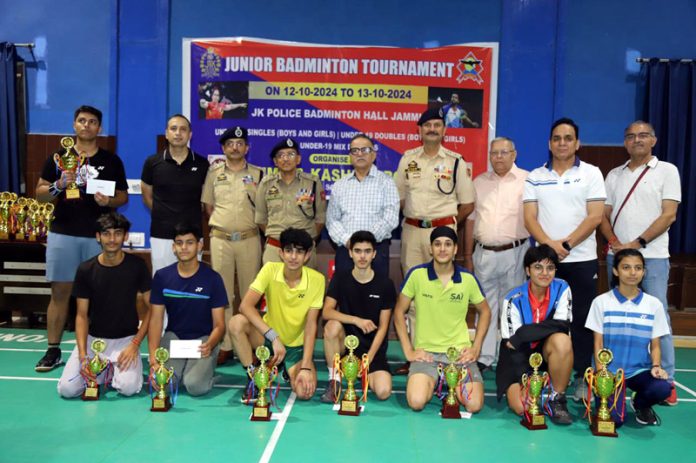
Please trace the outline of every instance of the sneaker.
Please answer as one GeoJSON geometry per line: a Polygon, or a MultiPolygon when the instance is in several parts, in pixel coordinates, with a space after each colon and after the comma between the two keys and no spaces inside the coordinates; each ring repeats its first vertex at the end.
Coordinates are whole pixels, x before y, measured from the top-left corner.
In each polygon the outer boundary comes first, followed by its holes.
{"type": "Polygon", "coordinates": [[[676,406],[678,402],[676,386],[672,383],[672,389],[670,395],[665,400],[661,402],[662,405],[675,406],[676,406]]]}
{"type": "Polygon", "coordinates": [[[337,380],[330,380],[328,383],[326,388],[320,399],[324,403],[332,403],[330,404],[336,403],[336,398],[335,393],[337,380]]]}
{"type": "Polygon", "coordinates": [[[35,372],[47,372],[52,370],[63,364],[61,357],[61,350],[58,348],[49,348],[44,355],[35,366],[35,372]]]}
{"type": "Polygon", "coordinates": [[[575,383],[575,388],[573,396],[573,400],[576,402],[581,402],[582,400],[587,398],[587,394],[588,390],[586,382],[581,378],[576,378],[575,383]]]}
{"type": "Polygon", "coordinates": [[[634,392],[631,398],[631,407],[635,413],[636,420],[639,424],[646,425],[658,425],[662,422],[659,417],[655,412],[652,407],[648,406],[649,407],[637,408],[635,405],[635,401],[636,393],[634,392]]]}
{"type": "Polygon", "coordinates": [[[548,404],[551,410],[549,417],[552,422],[558,425],[567,425],[572,424],[573,420],[567,408],[567,402],[566,395],[558,393],[554,399],[549,400],[548,404]]]}

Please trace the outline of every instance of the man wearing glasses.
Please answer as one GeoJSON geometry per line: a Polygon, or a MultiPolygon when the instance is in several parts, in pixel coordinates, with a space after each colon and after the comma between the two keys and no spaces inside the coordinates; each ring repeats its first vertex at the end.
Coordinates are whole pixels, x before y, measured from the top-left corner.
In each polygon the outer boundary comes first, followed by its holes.
{"type": "MultiPolygon", "coordinates": [[[[262,259],[263,263],[272,262],[280,262],[280,244],[279,237],[281,232],[289,228],[294,228],[306,231],[316,243],[326,220],[326,198],[322,184],[318,177],[302,172],[298,169],[301,159],[298,142],[288,137],[275,145],[271,152],[271,157],[278,170],[276,174],[266,176],[259,186],[256,197],[255,222],[266,235],[266,244],[262,259]]],[[[310,255],[308,265],[316,269],[316,253],[309,248],[310,255]]]]}
{"type": "Polygon", "coordinates": [[[334,183],[327,211],[327,228],[331,239],[337,246],[335,262],[335,272],[349,272],[353,267],[353,261],[349,255],[350,244],[349,237],[357,231],[369,231],[374,235],[377,241],[375,258],[372,264],[375,273],[381,277],[389,277],[389,248],[392,231],[398,226],[399,204],[398,192],[391,177],[377,169],[375,165],[376,153],[373,141],[366,134],[357,134],[350,140],[349,147],[351,163],[354,169],[352,173],[334,183]]]}
{"type": "Polygon", "coordinates": [[[307,231],[290,228],[280,234],[279,262],[269,262],[264,265],[243,298],[240,307],[240,313],[231,318],[229,326],[235,350],[244,368],[248,368],[253,362],[252,350],[264,343],[272,352],[271,365],[278,365],[280,374],[290,382],[293,390],[301,400],[308,400],[315,393],[317,379],[316,371],[312,358],[316,336],[318,317],[323,305],[325,282],[324,276],[318,272],[305,266],[310,257],[314,243],[307,231]],[[262,317],[256,308],[262,297],[266,299],[267,311],[262,317]]]}
{"type": "Polygon", "coordinates": [[[478,366],[481,373],[490,368],[496,357],[499,311],[500,303],[509,290],[522,284],[524,280],[523,258],[529,246],[528,238],[529,234],[524,225],[523,205],[522,200],[524,185],[528,172],[515,166],[516,153],[513,140],[500,136],[491,142],[489,159],[493,170],[481,174],[473,181],[476,195],[474,212],[467,217],[465,240],[465,266],[476,275],[484,291],[491,310],[491,321],[481,349],[478,366]]]}
{"type": "MultiPolygon", "coordinates": [[[[637,249],[645,256],[646,274],[642,282],[643,290],[661,300],[669,322],[667,292],[670,266],[669,259],[669,227],[676,220],[677,209],[681,199],[681,184],[677,167],[670,163],[658,160],[651,152],[657,141],[654,129],[650,124],[643,121],[635,121],[627,127],[624,133],[624,145],[630,156],[630,160],[609,172],[605,182],[607,195],[602,222],[600,229],[610,245],[607,261],[607,268],[612,268],[614,254],[622,249],[637,249]]],[[[668,372],[670,382],[674,384],[675,361],[673,340],[670,334],[660,338],[662,367],[668,372]]],[[[669,405],[677,405],[676,389],[673,388],[671,396],[665,401],[669,405]]]]}

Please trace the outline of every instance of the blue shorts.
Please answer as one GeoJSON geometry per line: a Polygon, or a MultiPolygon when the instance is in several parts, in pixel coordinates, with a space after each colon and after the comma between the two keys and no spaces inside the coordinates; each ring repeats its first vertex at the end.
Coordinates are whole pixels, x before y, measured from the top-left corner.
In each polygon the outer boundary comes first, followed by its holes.
{"type": "Polygon", "coordinates": [[[47,238],[46,263],[46,279],[50,282],[70,282],[74,281],[76,271],[81,262],[88,260],[98,254],[102,251],[100,244],[97,242],[95,237],[88,238],[61,234],[50,232],[47,238]]]}

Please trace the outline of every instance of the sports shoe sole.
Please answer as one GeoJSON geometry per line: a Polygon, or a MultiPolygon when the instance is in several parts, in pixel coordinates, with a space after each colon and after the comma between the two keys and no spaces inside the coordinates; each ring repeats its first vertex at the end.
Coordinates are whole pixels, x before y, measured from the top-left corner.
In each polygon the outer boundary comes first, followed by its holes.
{"type": "Polygon", "coordinates": [[[38,372],[47,372],[51,371],[56,368],[63,365],[64,363],[62,360],[50,366],[35,366],[35,371],[38,372]]]}

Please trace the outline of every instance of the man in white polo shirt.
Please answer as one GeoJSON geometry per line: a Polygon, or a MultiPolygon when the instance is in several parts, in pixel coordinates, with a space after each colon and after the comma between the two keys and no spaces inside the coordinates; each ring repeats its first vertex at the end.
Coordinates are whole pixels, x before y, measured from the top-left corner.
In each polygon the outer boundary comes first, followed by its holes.
{"type": "MultiPolygon", "coordinates": [[[[673,164],[658,160],[651,152],[657,141],[654,129],[649,123],[639,120],[630,124],[624,131],[624,145],[630,156],[630,160],[609,172],[605,183],[607,194],[603,220],[600,229],[610,245],[606,268],[612,268],[614,254],[622,249],[637,249],[645,256],[646,274],[642,282],[644,291],[658,298],[663,306],[669,323],[667,292],[670,266],[669,259],[669,227],[675,221],[678,207],[681,200],[681,185],[678,169],[673,164]]],[[[660,338],[661,364],[668,374],[670,382],[674,383],[675,361],[673,340],[671,333],[660,338]]],[[[677,405],[676,389],[672,388],[672,394],[665,402],[670,405],[677,405]]]]}
{"type": "Polygon", "coordinates": [[[571,335],[574,353],[575,389],[574,400],[580,400],[585,394],[584,371],[591,363],[593,352],[593,334],[584,326],[592,300],[596,296],[598,268],[595,231],[601,222],[606,196],[603,177],[598,167],[580,161],[576,154],[580,146],[578,125],[571,119],[561,118],[552,125],[549,143],[550,157],[544,166],[534,169],[527,178],[523,197],[525,225],[538,244],[546,244],[553,248],[561,261],[556,275],[569,283],[573,296],[571,335]]]}

